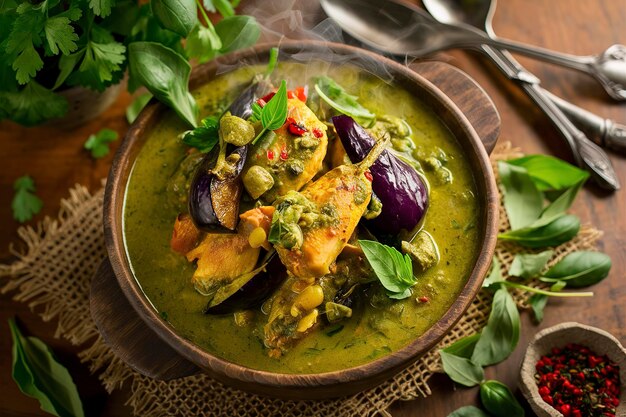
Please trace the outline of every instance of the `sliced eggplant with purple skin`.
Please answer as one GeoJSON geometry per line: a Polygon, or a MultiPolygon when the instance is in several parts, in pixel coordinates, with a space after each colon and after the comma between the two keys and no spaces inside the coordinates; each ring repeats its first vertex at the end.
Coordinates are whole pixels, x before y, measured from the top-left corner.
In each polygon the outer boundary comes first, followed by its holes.
{"type": "Polygon", "coordinates": [[[261,305],[283,282],[287,277],[287,270],[281,262],[275,251],[270,257],[264,269],[260,272],[256,274],[235,292],[223,301],[216,305],[211,306],[211,302],[204,311],[205,314],[218,315],[232,313],[237,311],[255,308],[261,305]]]}
{"type": "MultiPolygon", "coordinates": [[[[198,229],[208,232],[229,233],[235,231],[238,222],[239,204],[243,188],[241,176],[248,154],[248,145],[234,148],[221,141],[221,146],[227,146],[228,156],[220,155],[220,148],[216,147],[204,157],[195,174],[190,187],[188,202],[189,212],[194,223],[198,229]],[[225,171],[215,165],[224,166],[224,162],[228,163],[229,170],[225,171]]],[[[244,90],[230,106],[227,111],[233,115],[246,119],[252,114],[251,106],[261,95],[266,93],[271,87],[267,81],[262,80],[254,82],[244,90]]]]}
{"type": "MultiPolygon", "coordinates": [[[[378,236],[396,235],[402,231],[413,231],[420,223],[428,207],[428,189],[422,178],[415,169],[399,159],[389,151],[385,149],[370,168],[373,179],[372,185],[373,191],[382,203],[382,210],[380,215],[373,219],[366,222],[368,228],[378,236]]],[[[332,117],[333,124],[351,162],[356,163],[364,159],[376,143],[375,139],[351,117],[344,115],[332,117]]]]}

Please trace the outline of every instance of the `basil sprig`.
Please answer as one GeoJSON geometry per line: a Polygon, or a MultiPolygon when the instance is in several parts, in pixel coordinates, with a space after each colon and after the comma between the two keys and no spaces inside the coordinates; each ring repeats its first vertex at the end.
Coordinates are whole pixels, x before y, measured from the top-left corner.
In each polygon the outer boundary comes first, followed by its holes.
{"type": "Polygon", "coordinates": [[[555,251],[549,250],[536,254],[529,254],[521,253],[516,255],[509,269],[509,275],[527,279],[538,276],[548,262],[552,257],[555,251]]]}
{"type": "Polygon", "coordinates": [[[604,253],[591,251],[577,251],[569,254],[540,277],[541,281],[552,283],[563,282],[567,285],[574,288],[583,287],[595,284],[607,277],[612,265],[610,257],[604,253]]]}
{"type": "Polygon", "coordinates": [[[388,298],[399,299],[404,299],[411,295],[411,288],[416,282],[413,271],[411,258],[406,254],[404,255],[394,248],[375,241],[365,240],[359,240],[359,243],[371,267],[383,286],[387,291],[388,298]]]}
{"type": "Polygon", "coordinates": [[[588,177],[588,173],[555,158],[543,155],[532,155],[527,157],[506,161],[499,161],[498,166],[505,208],[512,230],[499,235],[499,239],[513,241],[521,245],[535,248],[559,245],[571,239],[578,233],[580,222],[577,217],[566,214],[580,189],[588,177]],[[544,206],[546,198],[551,202],[544,206]]]}
{"type": "Polygon", "coordinates": [[[17,384],[21,392],[38,400],[43,410],[53,415],[61,417],[83,417],[84,414],[81,401],[75,384],[66,368],[56,361],[50,348],[37,338],[23,336],[14,320],[10,318],[9,325],[13,341],[12,356],[12,377],[17,384]]]}
{"type": "Polygon", "coordinates": [[[262,124],[262,129],[257,136],[251,143],[254,144],[268,131],[272,131],[281,127],[286,121],[288,110],[287,104],[288,102],[286,85],[286,81],[282,80],[280,87],[276,93],[265,105],[260,111],[260,120],[262,124]]]}
{"type": "Polygon", "coordinates": [[[482,383],[480,387],[480,395],[481,401],[485,409],[491,414],[498,417],[523,417],[525,414],[523,409],[508,387],[502,383],[494,380],[490,380],[482,383]]]}

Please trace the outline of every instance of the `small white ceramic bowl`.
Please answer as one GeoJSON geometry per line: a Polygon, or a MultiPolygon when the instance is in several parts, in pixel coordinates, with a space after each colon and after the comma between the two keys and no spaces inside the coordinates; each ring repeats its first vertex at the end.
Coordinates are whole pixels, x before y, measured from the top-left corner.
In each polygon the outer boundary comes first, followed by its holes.
{"type": "Polygon", "coordinates": [[[535,373],[535,365],[542,356],[550,352],[553,347],[562,347],[568,343],[574,343],[586,346],[599,355],[605,355],[620,368],[620,381],[621,385],[620,398],[620,403],[617,409],[616,417],[626,417],[626,375],[626,350],[616,338],[604,330],[574,322],[565,322],[543,330],[537,334],[527,348],[520,374],[520,387],[524,396],[538,417],[562,417],[562,414],[544,401],[539,394],[534,377],[535,373]]]}

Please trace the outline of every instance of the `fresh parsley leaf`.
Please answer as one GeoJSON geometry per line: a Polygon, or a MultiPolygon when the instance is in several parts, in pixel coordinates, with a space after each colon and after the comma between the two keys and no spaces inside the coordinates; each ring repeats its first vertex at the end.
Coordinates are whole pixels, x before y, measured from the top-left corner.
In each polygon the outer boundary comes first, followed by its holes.
{"type": "Polygon", "coordinates": [[[125,113],[128,123],[132,124],[139,114],[147,104],[153,96],[149,93],[145,93],[136,97],[133,101],[127,108],[125,113]]]}
{"type": "Polygon", "coordinates": [[[63,55],[67,55],[73,52],[78,48],[76,42],[79,38],[74,29],[70,23],[70,19],[66,17],[60,17],[56,16],[46,20],[44,27],[48,47],[53,54],[57,55],[60,51],[63,55]]]}
{"type": "Polygon", "coordinates": [[[43,203],[35,194],[36,189],[32,178],[28,176],[22,176],[16,180],[13,186],[15,191],[15,194],[12,201],[13,218],[22,223],[29,220],[42,209],[43,203]]]}
{"type": "Polygon", "coordinates": [[[197,118],[198,108],[195,100],[188,90],[189,77],[191,70],[189,62],[182,56],[173,50],[157,43],[149,42],[134,42],[129,45],[129,64],[131,74],[153,94],[156,98],[176,111],[180,117],[193,127],[197,127],[197,118]]]}
{"type": "Polygon", "coordinates": [[[21,391],[26,395],[38,400],[43,410],[55,416],[63,416],[84,417],[83,407],[75,384],[67,369],[56,360],[51,349],[38,338],[23,336],[13,319],[9,319],[9,326],[13,340],[12,357],[12,376],[21,391]]]}
{"type": "Polygon", "coordinates": [[[223,45],[213,26],[209,21],[210,26],[206,27],[198,23],[190,33],[186,40],[185,50],[188,56],[197,58],[200,63],[206,62],[215,57],[223,45]]]}
{"type": "Polygon", "coordinates": [[[89,0],[89,6],[97,16],[104,17],[108,16],[111,12],[111,9],[115,2],[115,0],[89,0]]]}
{"type": "Polygon", "coordinates": [[[388,246],[375,241],[363,240],[358,241],[371,267],[383,286],[389,293],[390,298],[399,299],[408,298],[411,294],[410,288],[414,285],[416,281],[413,275],[412,264],[410,257],[403,255],[394,248],[388,246]]]}
{"type": "MultiPolygon", "coordinates": [[[[257,136],[252,142],[254,145],[268,130],[271,131],[280,128],[286,121],[288,110],[288,102],[286,85],[286,81],[282,80],[281,85],[277,92],[261,110],[260,118],[263,128],[257,136]]],[[[255,113],[255,109],[253,105],[253,117],[255,113]]]]}
{"type": "Polygon", "coordinates": [[[340,113],[348,115],[361,122],[371,123],[375,119],[375,115],[358,103],[358,98],[347,93],[343,87],[338,84],[331,78],[326,76],[316,78],[315,89],[319,96],[329,105],[340,113]]]}
{"type": "Polygon", "coordinates": [[[5,113],[14,121],[26,126],[32,126],[49,119],[61,117],[66,113],[68,105],[67,100],[63,97],[54,93],[50,90],[43,87],[32,79],[26,86],[19,91],[0,91],[0,113],[5,113]]]}
{"type": "Polygon", "coordinates": [[[197,148],[201,153],[209,153],[219,141],[219,122],[218,117],[208,117],[202,120],[200,126],[194,129],[185,132],[182,139],[183,143],[191,147],[197,148]]]}
{"type": "Polygon", "coordinates": [[[121,43],[114,41],[102,43],[90,40],[85,47],[76,53],[82,61],[79,66],[77,71],[70,74],[67,80],[72,85],[80,85],[92,88],[98,91],[102,91],[109,85],[121,76],[122,65],[125,60],[125,55],[126,47],[121,43]]]}
{"type": "Polygon", "coordinates": [[[509,269],[509,275],[529,279],[538,276],[548,261],[552,258],[555,251],[549,250],[536,254],[531,254],[517,253],[509,269]]]}
{"type": "Polygon", "coordinates": [[[40,12],[30,9],[18,15],[13,24],[12,29],[6,41],[6,58],[13,61],[12,67],[16,72],[16,79],[21,84],[25,84],[29,82],[43,66],[43,61],[39,53],[35,48],[42,44],[42,40],[39,34],[43,31],[44,17],[40,12]]]}
{"type": "Polygon", "coordinates": [[[110,151],[108,144],[118,139],[118,133],[113,130],[104,128],[95,134],[90,135],[84,145],[84,148],[90,151],[93,158],[98,159],[103,157],[107,155],[110,151]]]}

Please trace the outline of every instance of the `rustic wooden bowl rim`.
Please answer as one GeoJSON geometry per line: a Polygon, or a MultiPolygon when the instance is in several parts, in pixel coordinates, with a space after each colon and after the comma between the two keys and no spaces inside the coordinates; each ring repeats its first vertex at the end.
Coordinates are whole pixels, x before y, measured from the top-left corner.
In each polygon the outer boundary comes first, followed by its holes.
{"type": "Polygon", "coordinates": [[[575,322],[565,322],[545,329],[536,334],[531,343],[528,345],[520,371],[520,387],[524,396],[539,417],[561,417],[562,414],[543,400],[540,395],[534,378],[536,362],[554,347],[561,347],[569,342],[579,343],[588,347],[597,354],[606,355],[620,367],[620,378],[622,386],[620,394],[620,403],[617,409],[616,417],[626,417],[626,393],[623,387],[626,380],[626,350],[614,336],[602,329],[575,322]]]}
{"type": "MultiPolygon", "coordinates": [[[[133,145],[149,126],[148,122],[167,109],[161,103],[153,103],[142,112],[129,130],[115,157],[106,186],[104,204],[104,219],[105,241],[110,260],[120,287],[138,314],[158,336],[183,356],[222,381],[238,381],[248,384],[290,389],[325,386],[333,386],[360,380],[383,373],[398,372],[434,346],[452,327],[466,310],[481,287],[482,281],[488,270],[495,247],[498,224],[498,201],[496,185],[489,158],[473,127],[453,102],[431,83],[405,66],[371,52],[347,45],[314,41],[289,41],[280,43],[281,54],[294,54],[302,51],[309,52],[331,51],[337,54],[354,56],[360,59],[381,64],[407,85],[411,83],[419,88],[425,95],[429,95],[451,114],[466,138],[456,138],[461,142],[466,141],[476,161],[473,165],[475,179],[479,188],[483,187],[486,193],[483,210],[484,234],[475,265],[470,276],[458,297],[445,314],[424,334],[397,351],[365,364],[337,371],[315,374],[297,374],[277,373],[253,369],[227,361],[203,350],[177,333],[173,327],[163,321],[143,292],[132,272],[127,259],[121,232],[122,228],[121,210],[123,199],[113,197],[123,195],[127,180],[120,174],[130,169],[134,161],[129,158],[133,145]]],[[[272,44],[265,44],[221,57],[217,61],[222,65],[234,65],[246,59],[267,55],[272,44]]],[[[190,85],[192,89],[207,81],[216,72],[216,60],[194,69],[190,85]]]]}

